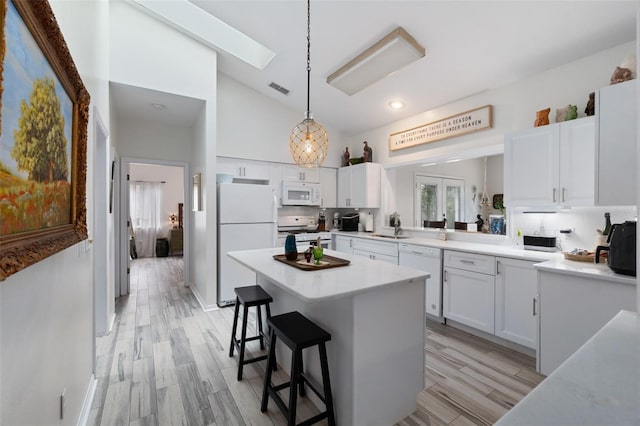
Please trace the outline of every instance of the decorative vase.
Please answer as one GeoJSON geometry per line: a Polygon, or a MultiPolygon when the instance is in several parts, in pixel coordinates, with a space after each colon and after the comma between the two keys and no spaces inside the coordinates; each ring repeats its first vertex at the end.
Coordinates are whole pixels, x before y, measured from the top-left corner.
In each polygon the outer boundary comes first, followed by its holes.
{"type": "Polygon", "coordinates": [[[294,234],[290,234],[286,237],[284,250],[285,252],[285,258],[288,260],[293,261],[291,260],[296,260],[298,255],[296,243],[295,236],[294,234]]]}
{"type": "Polygon", "coordinates": [[[317,265],[321,265],[320,260],[322,259],[323,255],[323,248],[318,246],[313,249],[313,257],[315,261],[314,263],[317,265]]]}

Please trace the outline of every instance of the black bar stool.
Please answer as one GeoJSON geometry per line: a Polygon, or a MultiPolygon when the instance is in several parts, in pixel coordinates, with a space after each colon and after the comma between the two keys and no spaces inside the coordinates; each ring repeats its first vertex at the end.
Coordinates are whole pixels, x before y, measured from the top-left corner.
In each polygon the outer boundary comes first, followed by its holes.
{"type": "Polygon", "coordinates": [[[261,306],[265,306],[267,319],[271,317],[269,304],[273,301],[272,297],[259,285],[235,288],[236,298],[235,310],[232,331],[229,356],[233,358],[234,348],[237,348],[239,355],[237,380],[242,380],[243,365],[267,359],[267,355],[263,355],[248,359],[245,359],[245,346],[246,342],[260,339],[260,348],[264,350],[264,342],[265,334],[263,333],[262,322],[261,306]],[[251,337],[246,337],[248,317],[248,312],[250,307],[257,307],[257,315],[258,335],[251,337]],[[243,305],[243,314],[241,336],[240,340],[236,339],[236,334],[240,305],[243,305]]]}
{"type": "Polygon", "coordinates": [[[270,327],[270,345],[264,383],[261,407],[262,413],[267,410],[269,396],[271,396],[287,419],[288,425],[295,425],[297,397],[296,387],[301,396],[305,396],[305,382],[327,407],[325,411],[304,421],[299,425],[310,425],[327,417],[330,426],[335,426],[335,419],[330,382],[325,343],[331,339],[331,335],[298,312],[294,311],[269,318],[267,322],[270,327]],[[277,337],[292,350],[292,363],[289,382],[274,386],[271,382],[272,372],[272,367],[275,363],[275,348],[277,337]],[[323,395],[309,380],[303,370],[302,349],[318,345],[320,358],[323,390],[323,395]],[[290,388],[288,408],[277,392],[288,387],[290,388]]]}

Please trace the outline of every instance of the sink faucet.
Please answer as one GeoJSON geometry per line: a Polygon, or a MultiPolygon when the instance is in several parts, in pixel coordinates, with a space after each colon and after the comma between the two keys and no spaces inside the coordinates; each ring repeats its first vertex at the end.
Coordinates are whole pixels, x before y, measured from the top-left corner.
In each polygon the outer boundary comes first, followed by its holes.
{"type": "Polygon", "coordinates": [[[400,223],[400,219],[398,218],[396,218],[394,224],[394,237],[397,237],[401,231],[400,223]]]}

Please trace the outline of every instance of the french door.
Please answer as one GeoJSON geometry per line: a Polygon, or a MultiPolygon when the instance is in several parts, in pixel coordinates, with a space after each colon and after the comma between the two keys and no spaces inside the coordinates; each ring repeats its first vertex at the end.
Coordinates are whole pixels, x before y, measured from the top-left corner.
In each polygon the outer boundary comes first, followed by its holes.
{"type": "Polygon", "coordinates": [[[446,227],[454,229],[454,221],[461,221],[464,208],[463,204],[464,196],[464,179],[446,178],[422,175],[416,175],[416,194],[415,203],[416,209],[415,216],[417,220],[415,226],[422,227],[425,221],[441,221],[445,216],[447,220],[446,227]]]}

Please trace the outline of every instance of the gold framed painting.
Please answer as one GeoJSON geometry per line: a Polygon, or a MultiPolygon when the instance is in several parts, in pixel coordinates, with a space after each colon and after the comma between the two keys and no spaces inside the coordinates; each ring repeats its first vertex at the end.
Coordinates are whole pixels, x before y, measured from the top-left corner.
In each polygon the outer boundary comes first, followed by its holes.
{"type": "Polygon", "coordinates": [[[2,31],[0,42],[1,69],[0,98],[0,281],[37,262],[87,238],[86,215],[86,165],[87,129],[90,97],[83,84],[48,2],[23,0],[0,0],[0,24],[2,31]]]}

